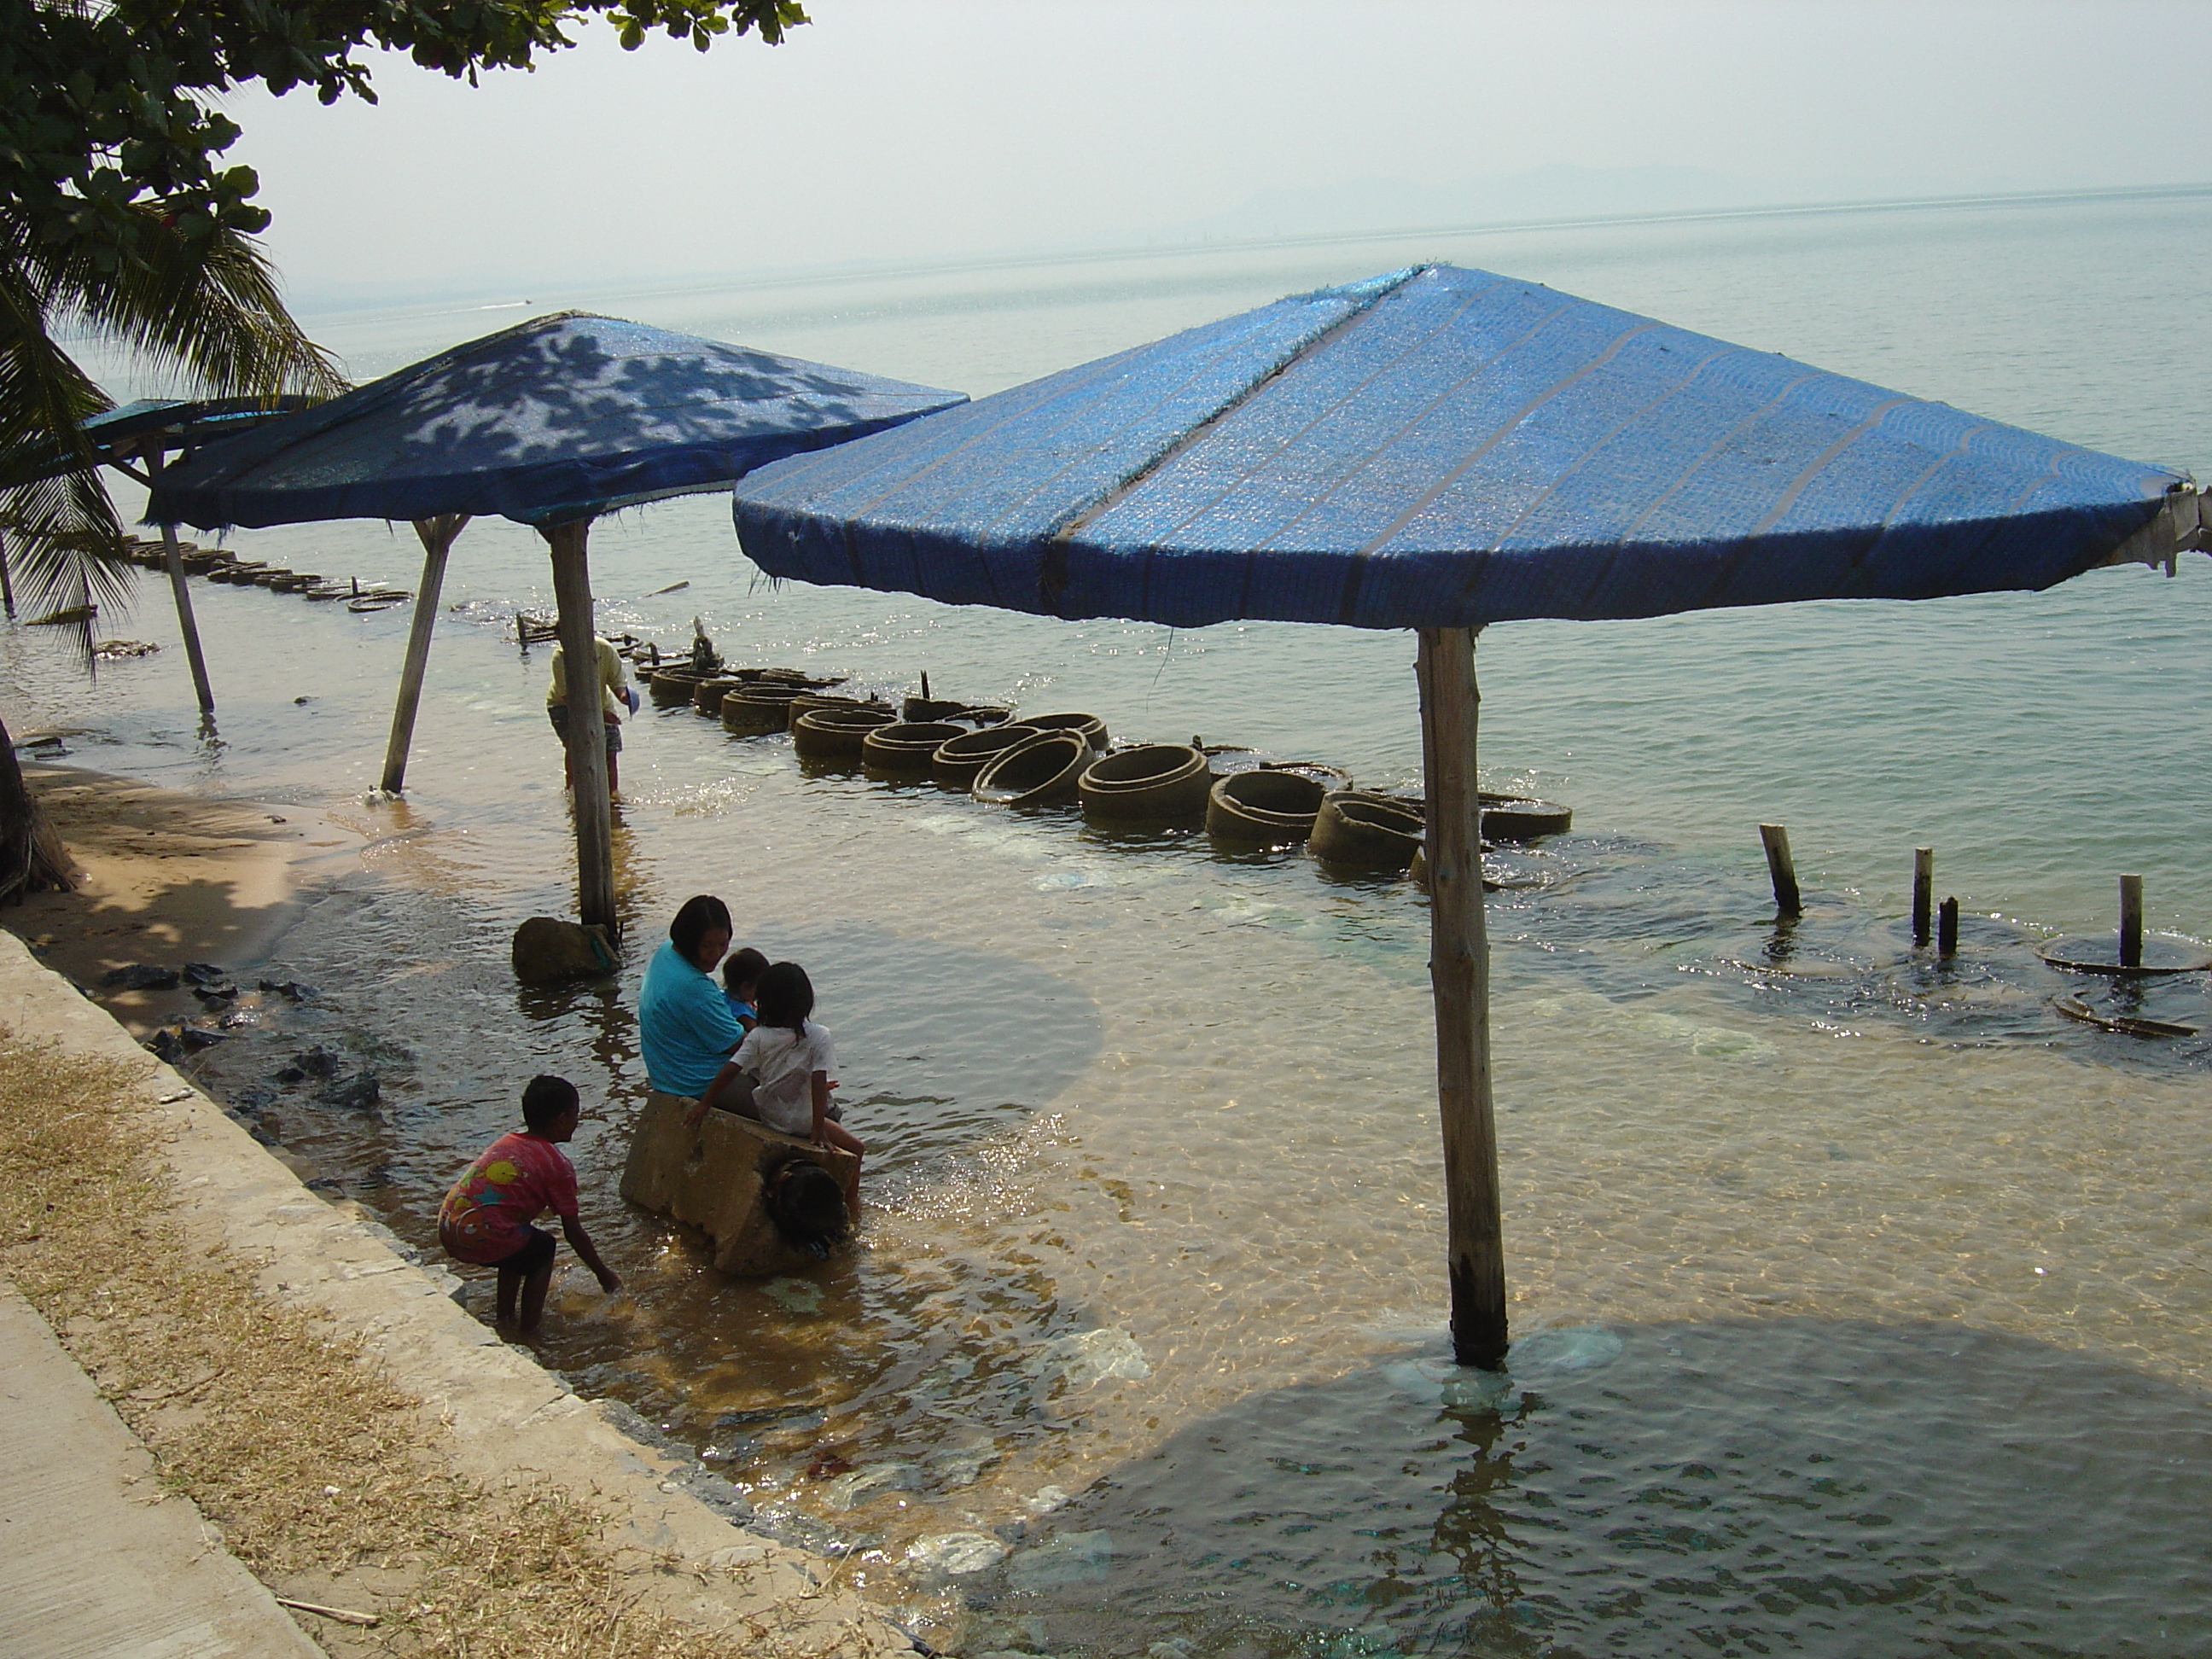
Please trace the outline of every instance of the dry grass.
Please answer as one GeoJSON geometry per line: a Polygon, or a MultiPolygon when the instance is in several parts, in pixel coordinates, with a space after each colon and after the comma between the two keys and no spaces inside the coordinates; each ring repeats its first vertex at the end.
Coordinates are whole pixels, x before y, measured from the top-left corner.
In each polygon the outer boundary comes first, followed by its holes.
{"type": "MultiPolygon", "coordinates": [[[[264,1296],[246,1265],[223,1251],[194,1251],[177,1219],[157,1153],[161,1121],[138,1106],[143,1073],[30,1042],[0,1026],[0,1269],[32,1302],[154,1455],[166,1480],[194,1501],[241,1561],[283,1595],[381,1610],[382,1623],[368,1631],[304,1620],[334,1652],[501,1659],[519,1647],[547,1659],[728,1655],[730,1641],[638,1604],[659,1568],[602,1542],[605,1516],[569,1495],[543,1485],[492,1489],[446,1472],[418,1405],[359,1350],[303,1310],[264,1296]]],[[[757,1625],[750,1652],[802,1651],[786,1632],[757,1625]]]]}

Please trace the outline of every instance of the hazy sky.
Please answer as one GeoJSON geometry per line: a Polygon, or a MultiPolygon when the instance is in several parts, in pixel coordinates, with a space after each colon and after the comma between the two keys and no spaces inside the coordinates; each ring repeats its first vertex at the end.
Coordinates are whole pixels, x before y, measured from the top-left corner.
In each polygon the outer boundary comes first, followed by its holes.
{"type": "Polygon", "coordinates": [[[2212,4],[2094,3],[1561,3],[1494,6],[1402,0],[809,0],[817,20],[776,48],[726,41],[704,57],[663,38],[623,54],[601,24],[532,75],[491,75],[475,90],[392,60],[381,68],[378,107],[240,94],[230,106],[247,131],[235,155],[261,169],[273,252],[302,301],[380,289],[476,293],[555,277],[622,280],[1199,234],[1204,222],[1263,192],[1340,190],[1373,179],[1428,187],[1546,167],[1705,168],[1775,201],[2212,180],[2212,130],[2192,103],[2194,66],[2212,58],[2212,4]]]}

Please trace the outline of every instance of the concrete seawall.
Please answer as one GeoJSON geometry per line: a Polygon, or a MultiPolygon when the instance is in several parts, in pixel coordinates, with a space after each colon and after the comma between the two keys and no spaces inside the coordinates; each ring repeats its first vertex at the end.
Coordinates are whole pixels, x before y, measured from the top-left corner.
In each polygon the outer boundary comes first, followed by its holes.
{"type": "Polygon", "coordinates": [[[543,1479],[595,1505],[608,1516],[606,1540],[670,1570],[640,1573],[640,1593],[659,1610],[733,1634],[749,1634],[765,1618],[810,1652],[904,1652],[910,1640],[857,1596],[833,1584],[830,1563],[737,1526],[709,1502],[731,1505],[734,1494],[695,1463],[637,1440],[617,1425],[635,1415],[617,1402],[592,1402],[464,1311],[447,1295],[451,1277],[419,1263],[414,1252],[353,1205],[325,1202],[182,1075],[153,1059],[70,981],[40,964],[18,939],[0,933],[0,1022],[78,1054],[123,1063],[143,1076],[142,1099],[160,1134],[184,1225],[198,1248],[223,1247],[258,1266],[263,1292],[313,1311],[353,1340],[422,1404],[426,1434],[438,1436],[457,1473],[489,1484],[543,1479]]]}

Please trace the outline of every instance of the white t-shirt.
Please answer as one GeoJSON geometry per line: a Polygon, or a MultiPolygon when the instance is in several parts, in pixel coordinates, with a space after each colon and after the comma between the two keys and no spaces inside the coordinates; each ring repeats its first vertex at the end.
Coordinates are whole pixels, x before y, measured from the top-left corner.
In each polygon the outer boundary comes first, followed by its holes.
{"type": "Polygon", "coordinates": [[[813,1120],[811,1079],[815,1071],[833,1072],[836,1066],[830,1032],[809,1020],[798,1036],[785,1028],[758,1024],[745,1036],[732,1057],[738,1067],[755,1077],[754,1106],[761,1121],[775,1129],[799,1136],[811,1135],[813,1120]]]}

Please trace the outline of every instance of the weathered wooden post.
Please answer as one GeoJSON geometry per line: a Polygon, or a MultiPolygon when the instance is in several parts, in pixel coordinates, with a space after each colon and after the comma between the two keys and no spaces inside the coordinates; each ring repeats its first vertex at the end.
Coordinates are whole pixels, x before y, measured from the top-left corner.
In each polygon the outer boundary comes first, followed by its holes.
{"type": "Polygon", "coordinates": [[[380,786],[383,792],[396,795],[401,793],[440,601],[443,577],[452,544],[470,520],[465,514],[445,514],[414,522],[425,551],[423,570],[415,600],[408,645],[380,786]]]}
{"type": "Polygon", "coordinates": [[[0,605],[4,605],[5,616],[12,621],[17,614],[12,584],[12,579],[3,534],[0,534],[0,605]]]}
{"type": "Polygon", "coordinates": [[[2122,875],[2120,879],[2120,921],[2118,939],[2118,965],[2127,969],[2140,969],[2142,960],[2143,927],[2142,908],[2142,878],[2139,875],[2122,875]]]}
{"type": "Polygon", "coordinates": [[[573,804],[577,848],[580,920],[585,926],[605,926],[612,938],[620,931],[614,900],[611,850],[611,819],[587,553],[588,518],[540,530],[550,544],[561,644],[567,668],[569,710],[567,742],[574,781],[573,804]]]}
{"type": "Polygon", "coordinates": [[[1932,848],[1915,848],[1912,892],[1912,933],[1915,944],[1924,945],[1929,942],[1933,901],[1932,894],[1934,852],[1932,848]]]}
{"type": "Polygon", "coordinates": [[[1939,956],[1948,958],[1957,953],[1960,924],[1960,903],[1955,896],[1948,896],[1942,903],[1938,915],[1937,948],[1939,956]]]}
{"type": "MultiPolygon", "coordinates": [[[[204,714],[212,714],[216,706],[196,622],[186,574],[184,569],[174,525],[161,525],[165,563],[199,707],[204,714]]],[[[139,452],[150,483],[157,479],[164,465],[161,443],[157,438],[139,452]]]]}
{"type": "Polygon", "coordinates": [[[1802,902],[1785,827],[1764,823],[1759,827],[1778,914],[1792,917],[1801,915],[1802,902]]]}
{"type": "Polygon", "coordinates": [[[1426,801],[1426,848],[1431,924],[1431,970],[1435,1012],[1437,1084],[1445,1170],[1453,1346],[1457,1363],[1492,1370],[1503,1368],[1509,1343],[1488,1019],[1488,963],[1480,860],[1476,766],[1479,704],[1473,629],[1421,629],[1418,653],[1426,801]]]}

